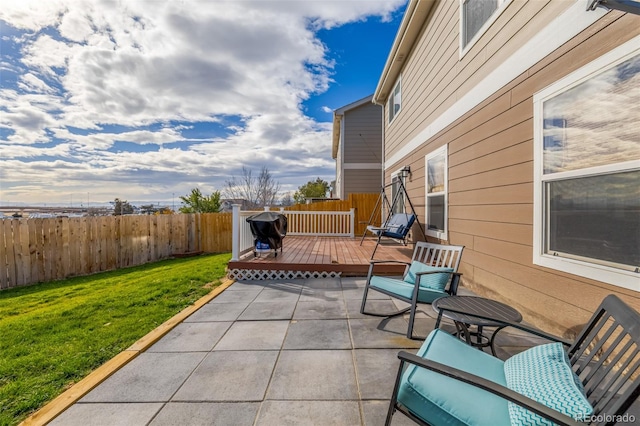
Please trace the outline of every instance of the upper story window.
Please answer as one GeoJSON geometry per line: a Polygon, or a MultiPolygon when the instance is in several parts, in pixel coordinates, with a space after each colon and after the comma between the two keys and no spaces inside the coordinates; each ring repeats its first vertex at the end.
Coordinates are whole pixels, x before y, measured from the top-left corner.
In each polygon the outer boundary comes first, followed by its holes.
{"type": "Polygon", "coordinates": [[[497,17],[504,7],[510,0],[461,0],[461,50],[463,51],[472,45],[497,17]]]}
{"type": "Polygon", "coordinates": [[[390,96],[388,101],[389,123],[391,123],[397,114],[400,112],[402,103],[401,88],[401,78],[399,78],[390,96]]]}
{"type": "Polygon", "coordinates": [[[447,144],[429,154],[425,157],[426,183],[425,187],[426,205],[426,231],[427,235],[433,236],[447,241],[447,144]]]}
{"type": "Polygon", "coordinates": [[[640,291],[640,119],[640,52],[637,38],[582,68],[534,96],[534,116],[535,122],[534,263],[559,270],[640,291]]]}

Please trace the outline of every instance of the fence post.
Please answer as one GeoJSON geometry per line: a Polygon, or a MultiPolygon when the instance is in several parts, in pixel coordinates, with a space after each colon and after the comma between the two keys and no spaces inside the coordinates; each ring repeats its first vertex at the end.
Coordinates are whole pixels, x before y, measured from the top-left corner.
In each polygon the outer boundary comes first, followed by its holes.
{"type": "Polygon", "coordinates": [[[233,204],[232,207],[232,256],[231,261],[239,261],[240,245],[240,204],[233,204]]]}
{"type": "Polygon", "coordinates": [[[350,210],[350,237],[353,238],[355,237],[355,210],[356,209],[352,208],[350,210]]]}

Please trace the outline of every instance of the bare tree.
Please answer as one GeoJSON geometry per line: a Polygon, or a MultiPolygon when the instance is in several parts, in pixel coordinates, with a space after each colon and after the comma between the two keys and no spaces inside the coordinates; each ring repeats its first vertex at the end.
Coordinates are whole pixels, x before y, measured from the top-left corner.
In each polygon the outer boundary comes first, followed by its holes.
{"type": "Polygon", "coordinates": [[[275,179],[267,167],[263,166],[258,176],[254,176],[251,170],[243,166],[241,177],[233,177],[229,180],[225,181],[225,186],[223,193],[225,198],[237,200],[245,200],[249,209],[255,209],[275,204],[280,187],[280,184],[275,179]]]}
{"type": "Polygon", "coordinates": [[[282,197],[280,201],[280,204],[283,206],[290,206],[294,204],[294,200],[292,196],[291,192],[286,192],[282,197]]]}

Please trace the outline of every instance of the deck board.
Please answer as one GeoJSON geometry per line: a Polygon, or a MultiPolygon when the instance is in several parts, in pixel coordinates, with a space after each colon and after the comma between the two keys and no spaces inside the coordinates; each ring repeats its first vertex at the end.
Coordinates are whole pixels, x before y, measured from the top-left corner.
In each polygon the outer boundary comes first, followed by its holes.
{"type": "MultiPolygon", "coordinates": [[[[344,275],[367,275],[369,264],[376,240],[372,238],[365,239],[361,246],[359,238],[294,236],[288,236],[283,241],[283,249],[276,258],[273,252],[260,254],[256,257],[250,252],[238,261],[231,261],[228,269],[285,270],[320,272],[338,272],[344,275]]],[[[413,245],[403,246],[396,243],[386,242],[379,246],[376,252],[375,260],[394,260],[409,261],[413,251],[413,245]]],[[[401,274],[404,269],[404,265],[385,265],[379,268],[379,273],[394,274],[401,274]]]]}

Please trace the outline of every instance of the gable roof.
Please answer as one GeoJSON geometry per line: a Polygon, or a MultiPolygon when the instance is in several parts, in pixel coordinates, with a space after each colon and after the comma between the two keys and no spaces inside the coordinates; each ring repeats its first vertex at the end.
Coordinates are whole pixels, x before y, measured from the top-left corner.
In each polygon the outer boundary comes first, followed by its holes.
{"type": "Polygon", "coordinates": [[[382,106],[387,98],[400,73],[405,60],[411,51],[423,27],[437,0],[410,0],[388,57],[373,98],[373,102],[382,106]]]}
{"type": "Polygon", "coordinates": [[[341,130],[341,126],[342,118],[345,112],[352,110],[361,106],[368,103],[372,103],[373,95],[370,95],[366,97],[334,110],[333,120],[332,139],[332,158],[336,160],[338,150],[341,130]]]}

